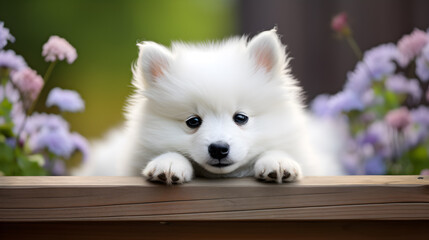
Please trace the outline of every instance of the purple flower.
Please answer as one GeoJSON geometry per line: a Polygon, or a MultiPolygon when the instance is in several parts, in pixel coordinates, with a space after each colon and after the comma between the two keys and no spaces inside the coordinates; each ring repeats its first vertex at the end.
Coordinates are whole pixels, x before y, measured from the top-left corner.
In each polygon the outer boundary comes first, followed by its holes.
{"type": "Polygon", "coordinates": [[[429,169],[423,169],[420,174],[421,175],[429,175],[429,169]]]}
{"type": "Polygon", "coordinates": [[[419,124],[423,126],[428,126],[429,128],[429,108],[424,106],[419,106],[419,107],[410,111],[411,119],[413,123],[415,123],[419,124]]]}
{"type": "Polygon", "coordinates": [[[55,176],[61,176],[65,174],[66,172],[66,167],[64,162],[59,159],[58,160],[54,160],[52,164],[54,165],[51,167],[52,171],[52,174],[55,176]]]}
{"type": "Polygon", "coordinates": [[[13,83],[17,86],[24,98],[24,102],[27,108],[28,107],[29,107],[34,100],[36,99],[40,92],[43,86],[44,82],[41,76],[40,76],[33,70],[29,68],[25,68],[25,69],[15,72],[11,74],[11,79],[13,83]]]}
{"type": "Polygon", "coordinates": [[[73,63],[76,59],[77,57],[77,53],[75,48],[66,40],[65,39],[58,36],[51,36],[48,41],[48,42],[43,45],[42,57],[43,56],[44,56],[46,61],[51,62],[58,60],[62,60],[66,59],[69,64],[73,63]]]}
{"type": "Polygon", "coordinates": [[[390,91],[391,91],[395,93],[408,93],[408,80],[404,75],[400,74],[394,74],[396,75],[389,76],[386,81],[385,84],[386,88],[390,91]]]}
{"type": "Polygon", "coordinates": [[[389,76],[385,83],[386,88],[392,92],[402,94],[402,93],[411,95],[412,97],[415,101],[419,101],[421,97],[422,93],[418,80],[414,79],[407,79],[404,75],[400,74],[396,74],[396,75],[389,76]]]}
{"type": "Polygon", "coordinates": [[[5,142],[8,146],[12,148],[16,148],[17,144],[16,140],[13,138],[7,138],[6,137],[5,142]]]}
{"type": "Polygon", "coordinates": [[[428,35],[424,32],[418,29],[414,29],[414,30],[411,34],[403,36],[398,42],[398,48],[399,50],[405,58],[407,62],[408,62],[418,55],[422,49],[426,44],[429,40],[429,39],[428,35]]]}
{"type": "Polygon", "coordinates": [[[88,159],[89,151],[89,145],[86,139],[78,133],[70,133],[68,123],[60,116],[54,114],[36,113],[28,118],[24,131],[25,138],[28,138],[29,145],[32,151],[37,152],[43,152],[45,149],[54,154],[60,157],[68,158],[76,151],[81,151],[84,160],[88,159]]]}
{"type": "Polygon", "coordinates": [[[25,127],[25,132],[30,135],[37,133],[40,129],[44,127],[48,128],[53,131],[60,128],[64,129],[69,130],[69,125],[61,116],[53,114],[39,113],[34,113],[28,118],[27,123],[25,127]]]}
{"type": "Polygon", "coordinates": [[[83,136],[75,132],[71,134],[71,138],[74,145],[75,149],[76,150],[80,151],[82,153],[82,157],[83,161],[86,161],[89,157],[89,144],[87,140],[83,136]]]}
{"type": "Polygon", "coordinates": [[[26,115],[23,106],[21,102],[15,102],[13,105],[11,113],[11,118],[14,124],[14,126],[13,130],[16,135],[22,127],[25,121],[26,115]]]}
{"type": "Polygon", "coordinates": [[[408,149],[413,147],[419,144],[424,140],[427,138],[428,132],[428,128],[426,127],[414,125],[409,125],[403,130],[404,142],[404,149],[408,148],[408,149]]]}
{"type": "Polygon", "coordinates": [[[360,171],[361,167],[361,157],[356,153],[348,153],[343,156],[342,155],[343,166],[347,173],[351,175],[355,175],[364,174],[362,173],[364,172],[360,171]]]}
{"type": "Polygon", "coordinates": [[[7,82],[5,86],[4,93],[5,91],[4,95],[11,103],[15,103],[19,100],[20,96],[20,95],[17,89],[16,90],[10,82],[7,82]]]}
{"type": "Polygon", "coordinates": [[[373,48],[365,52],[363,60],[364,64],[369,70],[370,77],[374,80],[379,80],[386,76],[391,74],[395,72],[396,66],[393,60],[398,61],[400,55],[395,45],[391,43],[387,44],[383,44],[373,48]]]}
{"type": "Polygon", "coordinates": [[[363,110],[364,106],[360,98],[354,92],[346,90],[338,93],[330,98],[328,105],[328,108],[331,114],[335,114],[344,111],[359,110],[363,110]]]}
{"type": "Polygon", "coordinates": [[[4,48],[6,46],[8,41],[13,42],[15,41],[15,38],[10,34],[9,29],[4,27],[4,22],[0,22],[0,49],[4,48]]]}
{"type": "Polygon", "coordinates": [[[58,115],[50,114],[36,114],[33,116],[31,116],[26,127],[26,132],[29,136],[29,145],[31,149],[35,152],[39,152],[45,149],[53,153],[58,156],[69,158],[74,150],[74,145],[70,135],[68,126],[67,122],[58,115]]]}
{"type": "Polygon", "coordinates": [[[390,127],[386,125],[386,123],[382,121],[376,121],[371,124],[368,128],[364,134],[358,137],[358,141],[361,146],[365,146],[367,144],[371,144],[376,152],[383,157],[388,158],[393,155],[393,145],[392,143],[393,135],[390,127]]]}
{"type": "Polygon", "coordinates": [[[80,96],[76,91],[68,90],[64,90],[60,88],[55,88],[50,91],[50,92],[47,98],[46,105],[48,107],[54,106],[58,106],[61,111],[76,112],[85,110],[84,109],[84,102],[80,96]]]}
{"type": "Polygon", "coordinates": [[[319,116],[335,116],[342,112],[347,112],[353,110],[363,110],[364,106],[361,100],[357,94],[348,90],[340,92],[335,95],[331,96],[327,95],[321,95],[316,98],[313,102],[311,108],[314,113],[319,116]]]}
{"type": "Polygon", "coordinates": [[[24,130],[22,134],[23,139],[31,138],[34,135],[38,134],[39,131],[43,128],[48,128],[53,131],[60,128],[66,129],[67,131],[69,130],[69,126],[68,124],[61,116],[53,114],[39,113],[35,113],[28,117],[28,118],[26,122],[24,130]]]}
{"type": "Polygon", "coordinates": [[[0,51],[0,67],[7,68],[16,71],[23,69],[27,67],[27,65],[25,61],[22,56],[16,55],[14,51],[12,50],[8,50],[6,51],[0,51]]]}
{"type": "Polygon", "coordinates": [[[356,65],[355,71],[347,73],[347,81],[345,85],[344,89],[347,90],[353,91],[360,95],[367,91],[370,88],[371,84],[371,75],[369,71],[369,69],[364,63],[360,62],[356,65]]]}
{"type": "Polygon", "coordinates": [[[341,157],[341,159],[342,165],[348,174],[355,175],[360,175],[364,174],[364,170],[362,167],[362,160],[363,160],[361,152],[359,150],[359,146],[357,142],[353,139],[349,138],[345,141],[347,141],[346,149],[343,153],[341,157]]]}
{"type": "Polygon", "coordinates": [[[386,165],[382,156],[376,155],[366,160],[365,165],[365,173],[369,175],[382,175],[386,173],[386,165]]]}
{"type": "Polygon", "coordinates": [[[385,119],[388,125],[389,125],[394,128],[401,130],[403,129],[411,123],[411,117],[410,113],[406,107],[402,107],[398,109],[392,110],[386,114],[385,119]]]}
{"type": "Polygon", "coordinates": [[[328,104],[330,97],[330,96],[326,94],[321,94],[323,95],[319,95],[312,101],[311,105],[311,109],[313,113],[319,116],[327,116],[328,110],[328,104]]]}
{"type": "Polygon", "coordinates": [[[421,55],[416,59],[416,73],[419,78],[424,82],[428,81],[429,79],[429,44],[426,44],[422,51],[421,55]]]}
{"type": "Polygon", "coordinates": [[[360,146],[363,146],[367,144],[374,145],[378,144],[380,141],[380,136],[379,132],[373,131],[367,131],[363,133],[362,133],[357,137],[357,141],[360,146]]]}
{"type": "Polygon", "coordinates": [[[361,99],[364,106],[371,106],[381,104],[385,103],[383,97],[379,96],[378,95],[377,97],[372,89],[368,89],[362,96],[361,99]]]}
{"type": "Polygon", "coordinates": [[[58,156],[64,157],[65,158],[69,158],[73,152],[74,146],[71,140],[69,132],[65,129],[61,128],[53,130],[47,127],[42,127],[39,131],[30,138],[29,143],[32,150],[36,152],[42,151],[43,149],[47,149],[48,151],[53,153],[58,156]]]}
{"type": "Polygon", "coordinates": [[[419,102],[423,93],[418,80],[416,79],[410,79],[409,81],[408,90],[410,95],[413,99],[414,101],[419,102]]]}

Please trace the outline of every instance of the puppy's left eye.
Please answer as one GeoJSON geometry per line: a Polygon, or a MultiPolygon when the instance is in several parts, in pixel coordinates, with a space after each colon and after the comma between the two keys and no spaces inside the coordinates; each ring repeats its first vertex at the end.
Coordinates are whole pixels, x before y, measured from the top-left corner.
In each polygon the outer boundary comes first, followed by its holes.
{"type": "Polygon", "coordinates": [[[236,113],[233,117],[234,122],[238,125],[243,125],[247,123],[248,121],[248,116],[245,115],[241,113],[236,113]]]}

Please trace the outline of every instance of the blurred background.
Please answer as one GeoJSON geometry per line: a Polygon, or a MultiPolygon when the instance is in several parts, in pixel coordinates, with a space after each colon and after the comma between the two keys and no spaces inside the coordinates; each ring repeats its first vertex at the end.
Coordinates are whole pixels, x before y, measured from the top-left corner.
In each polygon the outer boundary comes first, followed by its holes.
{"type": "Polygon", "coordinates": [[[291,0],[287,1],[273,0],[264,1],[248,0],[185,0],[181,1],[153,0],[142,1],[132,0],[113,1],[109,0],[69,0],[16,0],[12,1],[0,0],[0,19],[16,38],[15,43],[7,45],[26,59],[28,65],[43,75],[48,66],[41,56],[42,46],[51,35],[58,35],[66,39],[77,49],[78,59],[71,66],[64,62],[58,63],[36,109],[43,110],[43,104],[48,90],[55,86],[77,90],[86,101],[86,110],[82,113],[65,115],[74,130],[91,139],[99,137],[108,129],[120,124],[123,120],[122,109],[127,97],[130,93],[131,66],[137,57],[136,43],[145,40],[155,41],[168,46],[173,39],[193,42],[225,38],[229,36],[246,34],[252,36],[259,32],[277,26],[287,50],[292,58],[292,72],[299,79],[307,94],[307,102],[320,93],[335,93],[342,88],[348,71],[353,69],[357,60],[345,41],[338,41],[330,28],[331,17],[342,11],[346,11],[357,42],[362,49],[367,49],[385,42],[395,42],[403,35],[409,33],[415,28],[426,30],[429,25],[429,1],[419,0],[359,0],[291,0]]]}

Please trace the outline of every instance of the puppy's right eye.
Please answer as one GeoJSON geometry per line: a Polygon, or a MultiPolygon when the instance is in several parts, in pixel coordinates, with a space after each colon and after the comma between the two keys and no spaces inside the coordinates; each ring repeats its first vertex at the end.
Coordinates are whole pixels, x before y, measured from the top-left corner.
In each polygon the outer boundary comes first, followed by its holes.
{"type": "Polygon", "coordinates": [[[202,123],[202,119],[198,116],[192,116],[186,120],[186,123],[188,127],[194,129],[199,127],[202,123]]]}

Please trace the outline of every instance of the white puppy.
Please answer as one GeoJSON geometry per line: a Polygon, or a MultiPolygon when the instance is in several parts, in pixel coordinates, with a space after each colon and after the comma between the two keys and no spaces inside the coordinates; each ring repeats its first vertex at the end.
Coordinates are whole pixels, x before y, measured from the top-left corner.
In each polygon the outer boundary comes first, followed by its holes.
{"type": "Polygon", "coordinates": [[[153,42],[144,42],[138,45],[140,49],[139,57],[135,66],[133,84],[136,90],[127,107],[127,124],[123,130],[116,131],[102,147],[96,147],[94,157],[82,174],[111,175],[137,175],[141,173],[149,180],[163,182],[167,184],[189,182],[195,175],[206,177],[240,177],[253,175],[259,179],[281,183],[298,180],[303,174],[316,175],[339,174],[340,170],[336,163],[330,162],[315,151],[315,147],[309,136],[309,121],[301,100],[301,89],[290,73],[284,47],[281,43],[275,29],[258,34],[248,42],[246,37],[229,39],[218,43],[206,43],[194,45],[182,43],[173,43],[171,50],[153,42]]]}

